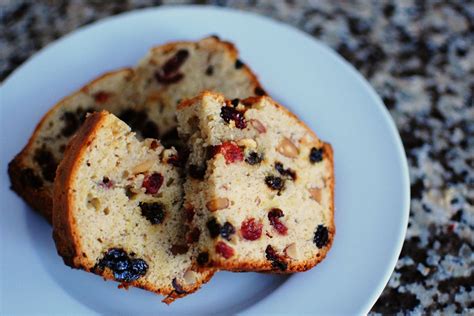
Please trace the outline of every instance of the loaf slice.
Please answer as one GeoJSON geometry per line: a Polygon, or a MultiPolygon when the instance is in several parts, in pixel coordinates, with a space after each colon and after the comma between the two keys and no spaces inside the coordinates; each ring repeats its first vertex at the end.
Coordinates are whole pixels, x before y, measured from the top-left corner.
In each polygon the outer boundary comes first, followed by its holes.
{"type": "Polygon", "coordinates": [[[237,51],[233,45],[214,36],[195,42],[176,42],[153,48],[135,69],[125,69],[105,74],[87,85],[79,91],[65,98],[51,109],[39,123],[25,148],[9,163],[9,173],[13,189],[31,205],[51,222],[52,198],[52,187],[57,164],[61,161],[66,144],[81,124],[87,111],[106,110],[118,116],[127,123],[141,136],[155,138],[159,136],[166,147],[179,144],[177,140],[175,115],[177,102],[182,99],[195,96],[203,89],[213,89],[221,92],[230,98],[240,98],[264,93],[254,74],[239,60],[237,51]]]}
{"type": "Polygon", "coordinates": [[[190,155],[187,164],[188,177],[185,183],[185,208],[193,217],[193,225],[202,228],[199,244],[198,262],[203,266],[210,266],[221,269],[239,271],[270,271],[288,273],[310,269],[325,257],[332,244],[335,231],[334,220],[334,187],[333,154],[331,146],[319,140],[311,130],[287,110],[268,97],[255,97],[242,100],[225,100],[223,95],[210,92],[205,92],[198,97],[182,102],[178,108],[178,131],[190,148],[190,155]]]}
{"type": "Polygon", "coordinates": [[[135,74],[133,69],[123,69],[107,73],[89,83],[80,90],[65,98],[48,111],[39,123],[25,148],[10,162],[8,170],[13,188],[24,200],[51,222],[53,183],[57,166],[62,159],[67,143],[81,125],[87,113],[97,110],[107,110],[116,114],[126,121],[140,134],[145,137],[159,137],[158,128],[156,124],[158,112],[153,108],[144,109],[143,105],[135,104],[136,92],[131,83],[135,74]]]}
{"type": "Polygon", "coordinates": [[[212,277],[213,270],[194,271],[193,262],[196,253],[187,240],[186,214],[181,210],[183,194],[180,168],[176,166],[177,152],[173,149],[165,149],[158,140],[148,139],[139,141],[129,127],[115,116],[104,111],[95,113],[89,116],[66,150],[64,158],[58,168],[54,189],[53,234],[58,251],[68,266],[95,273],[109,279],[121,282],[123,286],[135,286],[164,295],[166,304],[195,291],[212,277]]]}
{"type": "Polygon", "coordinates": [[[176,123],[176,108],[180,101],[194,97],[204,90],[213,90],[223,94],[230,99],[261,95],[265,93],[253,72],[238,57],[238,51],[232,43],[220,40],[217,36],[211,36],[195,42],[176,42],[152,48],[148,53],[138,64],[136,68],[138,89],[145,103],[159,107],[162,114],[159,119],[159,125],[163,133],[175,131],[176,123]]]}

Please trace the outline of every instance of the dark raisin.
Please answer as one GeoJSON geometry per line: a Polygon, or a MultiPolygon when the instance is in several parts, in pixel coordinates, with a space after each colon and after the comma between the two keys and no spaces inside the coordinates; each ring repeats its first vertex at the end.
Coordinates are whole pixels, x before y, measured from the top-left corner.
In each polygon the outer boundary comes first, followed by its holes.
{"type": "Polygon", "coordinates": [[[102,180],[99,185],[102,187],[109,189],[113,187],[114,183],[114,182],[107,177],[104,176],[102,180]]]}
{"type": "Polygon", "coordinates": [[[153,174],[145,176],[144,181],[143,179],[142,187],[146,189],[146,194],[156,194],[159,190],[163,184],[164,178],[160,173],[153,173],[153,174]]]}
{"type": "Polygon", "coordinates": [[[260,163],[263,159],[263,155],[259,155],[257,152],[253,151],[251,151],[247,156],[245,159],[245,160],[248,164],[253,165],[260,163]]]}
{"type": "Polygon", "coordinates": [[[243,67],[244,65],[245,64],[241,61],[242,60],[236,59],[235,64],[235,69],[239,69],[243,67]]]}
{"type": "Polygon", "coordinates": [[[226,259],[227,259],[231,258],[234,254],[234,249],[228,245],[224,242],[223,241],[219,241],[215,246],[215,251],[226,259]]]}
{"type": "Polygon", "coordinates": [[[142,216],[143,216],[153,224],[160,224],[164,221],[165,215],[164,207],[163,204],[157,202],[149,203],[144,202],[140,202],[139,205],[141,212],[142,216]]]}
{"type": "Polygon", "coordinates": [[[322,248],[327,245],[327,244],[329,240],[329,233],[327,228],[323,225],[318,225],[317,229],[316,229],[313,241],[318,248],[322,248]]]}
{"type": "Polygon", "coordinates": [[[131,259],[126,252],[122,249],[116,248],[112,248],[99,260],[93,269],[102,270],[105,268],[109,268],[113,272],[115,280],[122,282],[130,282],[136,280],[142,276],[146,274],[148,267],[147,263],[141,259],[131,259]]]}
{"type": "Polygon", "coordinates": [[[268,218],[270,222],[271,225],[276,229],[278,233],[282,235],[286,235],[287,233],[288,228],[278,219],[284,216],[284,215],[282,210],[277,208],[272,208],[268,214],[268,218]]]}
{"type": "Polygon", "coordinates": [[[175,83],[181,80],[184,76],[183,74],[178,72],[180,67],[182,66],[189,56],[189,52],[187,50],[181,49],[162,66],[162,68],[155,73],[155,79],[159,82],[163,84],[170,84],[175,83]]]}
{"type": "Polygon", "coordinates": [[[166,148],[171,148],[173,145],[176,149],[177,145],[180,145],[180,142],[177,129],[175,128],[163,134],[160,139],[161,144],[166,148]]]}
{"type": "Polygon", "coordinates": [[[23,185],[31,187],[37,189],[41,188],[43,186],[43,182],[41,178],[37,175],[35,173],[32,168],[25,168],[27,169],[22,169],[20,175],[20,181],[23,185]]]}
{"type": "Polygon", "coordinates": [[[254,90],[254,92],[257,96],[261,96],[266,95],[266,93],[261,87],[257,86],[254,90]]]}
{"type": "Polygon", "coordinates": [[[200,180],[203,180],[206,172],[207,166],[204,164],[203,166],[199,166],[192,164],[189,167],[189,174],[192,178],[200,180]]]}
{"type": "Polygon", "coordinates": [[[282,190],[284,187],[284,181],[282,178],[274,176],[268,176],[265,178],[265,182],[268,187],[273,190],[282,190]]]}
{"type": "Polygon", "coordinates": [[[287,263],[285,263],[282,259],[270,245],[268,245],[265,251],[267,260],[271,261],[272,266],[282,271],[285,271],[287,268],[287,263]]]}
{"type": "Polygon", "coordinates": [[[86,114],[93,111],[93,109],[91,108],[83,109],[81,107],[77,108],[75,112],[69,111],[64,112],[63,116],[61,118],[64,122],[64,126],[61,131],[61,133],[64,137],[68,137],[73,135],[78,129],[84,121],[86,117],[86,114]]]}
{"type": "Polygon", "coordinates": [[[246,121],[243,112],[239,111],[232,107],[228,106],[222,106],[220,115],[223,120],[227,123],[229,123],[232,119],[235,123],[235,126],[240,129],[244,129],[247,125],[246,126],[246,121]]]}
{"type": "Polygon", "coordinates": [[[206,69],[205,73],[207,74],[205,75],[212,76],[214,72],[214,69],[212,65],[209,65],[206,69]]]}
{"type": "Polygon", "coordinates": [[[194,213],[194,208],[190,205],[188,204],[184,209],[187,223],[188,222],[192,222],[195,212],[194,213]]]}
{"type": "Polygon", "coordinates": [[[58,164],[53,155],[51,151],[50,151],[45,147],[36,150],[33,158],[38,164],[41,170],[42,175],[45,180],[50,182],[54,181],[56,171],[58,164]]]}
{"type": "Polygon", "coordinates": [[[240,99],[236,98],[232,100],[231,103],[233,107],[237,107],[240,101],[240,99]]]}
{"type": "Polygon", "coordinates": [[[206,252],[201,252],[197,257],[197,263],[202,266],[203,265],[205,265],[209,260],[209,254],[206,252]]]}
{"type": "Polygon", "coordinates": [[[285,169],[282,163],[278,162],[276,162],[275,165],[275,169],[283,176],[289,176],[292,180],[296,180],[296,172],[293,170],[289,168],[287,169],[285,169]]]}
{"type": "Polygon", "coordinates": [[[184,254],[189,250],[189,246],[188,245],[184,245],[176,244],[171,246],[170,251],[173,255],[184,254]]]}
{"type": "Polygon", "coordinates": [[[198,242],[200,237],[200,229],[197,227],[195,227],[188,233],[187,238],[187,242],[190,244],[198,242]]]}
{"type": "Polygon", "coordinates": [[[217,222],[216,218],[212,217],[206,224],[206,225],[209,231],[211,238],[215,238],[219,236],[221,227],[219,223],[217,222]]]}
{"type": "Polygon", "coordinates": [[[187,293],[177,281],[175,277],[172,281],[172,285],[174,289],[177,294],[185,294],[187,293]]]}
{"type": "Polygon", "coordinates": [[[242,237],[247,240],[253,241],[258,239],[261,237],[262,233],[263,225],[261,222],[257,221],[253,218],[250,218],[245,220],[242,224],[240,229],[242,237]]]}
{"type": "Polygon", "coordinates": [[[229,241],[231,240],[231,236],[235,233],[235,229],[233,225],[231,223],[227,222],[220,228],[220,233],[221,237],[229,241]]]}
{"type": "Polygon", "coordinates": [[[126,109],[119,114],[118,117],[130,126],[132,130],[137,132],[144,138],[159,138],[159,132],[158,128],[154,122],[148,120],[148,115],[144,110],[138,111],[131,109],[126,109]]]}
{"type": "Polygon", "coordinates": [[[311,163],[314,163],[319,162],[323,160],[323,150],[322,148],[318,149],[314,147],[313,147],[310,152],[309,159],[311,163]]]}

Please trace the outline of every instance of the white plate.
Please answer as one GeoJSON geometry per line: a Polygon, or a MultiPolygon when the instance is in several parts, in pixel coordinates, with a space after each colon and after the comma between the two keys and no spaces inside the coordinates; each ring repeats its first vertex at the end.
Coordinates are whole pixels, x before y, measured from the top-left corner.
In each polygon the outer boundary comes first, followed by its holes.
{"type": "Polygon", "coordinates": [[[327,47],[301,32],[285,25],[256,15],[226,9],[188,6],[141,10],[106,19],[76,31],[42,50],[12,74],[1,88],[1,207],[0,216],[1,238],[1,312],[6,313],[140,313],[190,313],[197,314],[245,312],[254,314],[277,312],[335,314],[362,314],[368,312],[388,280],[400,252],[407,225],[409,205],[409,184],[406,158],[397,130],[380,99],[366,81],[347,63],[327,47]],[[320,137],[333,144],[335,155],[336,181],[336,235],[333,247],[325,261],[310,271],[287,277],[248,273],[219,273],[200,291],[168,306],[161,303],[159,297],[139,289],[118,290],[116,282],[105,282],[96,276],[66,267],[55,250],[49,225],[31,210],[8,188],[7,163],[25,144],[37,122],[50,106],[88,81],[106,71],[133,65],[152,46],[179,39],[195,40],[210,34],[216,34],[237,44],[243,60],[256,71],[268,92],[277,100],[291,109],[314,129],[320,137]]]}

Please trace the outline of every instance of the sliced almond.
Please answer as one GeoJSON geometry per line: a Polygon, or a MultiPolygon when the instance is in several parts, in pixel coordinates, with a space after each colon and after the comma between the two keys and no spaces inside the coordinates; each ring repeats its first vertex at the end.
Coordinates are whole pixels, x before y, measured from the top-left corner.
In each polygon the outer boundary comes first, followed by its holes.
{"type": "Polygon", "coordinates": [[[320,204],[321,203],[322,191],[320,188],[312,188],[308,190],[311,196],[311,198],[320,204]]]}
{"type": "Polygon", "coordinates": [[[142,173],[147,171],[153,166],[154,162],[154,160],[147,160],[139,164],[132,168],[132,173],[135,174],[142,173]]]}
{"type": "Polygon", "coordinates": [[[265,127],[259,120],[255,119],[251,119],[250,122],[253,127],[260,133],[264,133],[266,132],[266,128],[265,127]]]}
{"type": "Polygon", "coordinates": [[[242,139],[237,141],[237,145],[239,146],[253,149],[257,147],[257,143],[252,139],[248,139],[242,139]]]}
{"type": "Polygon", "coordinates": [[[293,143],[291,140],[285,137],[280,142],[276,149],[278,152],[285,156],[289,158],[294,158],[298,156],[298,149],[293,143]]]}
{"type": "Polygon", "coordinates": [[[227,208],[229,205],[230,204],[228,199],[226,198],[216,198],[206,203],[206,205],[207,209],[212,212],[223,209],[227,208]]]}
{"type": "Polygon", "coordinates": [[[197,279],[197,275],[194,271],[190,270],[187,270],[183,276],[183,278],[184,282],[188,285],[191,285],[195,283],[197,279]]]}
{"type": "Polygon", "coordinates": [[[306,132],[304,136],[300,139],[300,143],[307,145],[316,143],[316,138],[310,133],[306,132]]]}
{"type": "Polygon", "coordinates": [[[298,256],[298,250],[296,244],[297,243],[292,243],[286,247],[285,250],[285,254],[289,257],[293,259],[296,259],[298,256]]]}

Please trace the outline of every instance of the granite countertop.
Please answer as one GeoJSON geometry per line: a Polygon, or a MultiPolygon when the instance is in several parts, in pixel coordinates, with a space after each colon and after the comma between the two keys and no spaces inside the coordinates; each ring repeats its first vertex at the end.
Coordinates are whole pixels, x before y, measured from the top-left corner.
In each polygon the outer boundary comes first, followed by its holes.
{"type": "MultiPolygon", "coordinates": [[[[461,0],[399,1],[297,1],[232,1],[216,0],[212,1],[193,1],[200,4],[207,3],[253,11],[276,18],[299,28],[319,39],[336,50],[357,68],[371,83],[383,99],[399,129],[409,161],[412,199],[408,231],[401,255],[391,279],[372,310],[377,313],[431,313],[435,311],[448,314],[459,313],[474,313],[474,94],[474,2],[461,0]]],[[[1,26],[0,33],[0,81],[30,56],[50,42],[79,27],[104,17],[125,11],[174,1],[135,0],[117,1],[62,1],[58,0],[26,1],[1,0],[0,5],[1,26]]]]}

